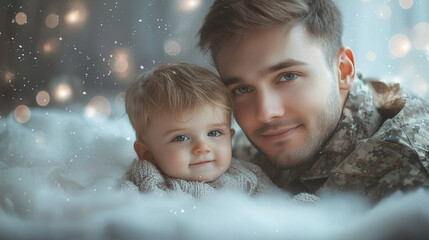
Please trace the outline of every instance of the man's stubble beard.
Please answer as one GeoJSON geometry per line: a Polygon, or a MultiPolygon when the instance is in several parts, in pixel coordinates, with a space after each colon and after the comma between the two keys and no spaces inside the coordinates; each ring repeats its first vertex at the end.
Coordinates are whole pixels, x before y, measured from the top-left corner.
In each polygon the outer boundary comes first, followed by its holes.
{"type": "MultiPolygon", "coordinates": [[[[330,96],[327,103],[326,110],[319,113],[315,124],[315,129],[306,130],[311,133],[311,131],[316,132],[316,134],[310,135],[304,144],[300,148],[293,152],[288,152],[287,149],[281,150],[275,155],[273,156],[265,152],[258,146],[247,136],[250,142],[276,167],[282,169],[292,169],[313,164],[313,158],[326,143],[333,133],[340,119],[342,111],[337,83],[332,82],[332,86],[330,96]]],[[[304,128],[308,126],[300,126],[304,128]]]]}

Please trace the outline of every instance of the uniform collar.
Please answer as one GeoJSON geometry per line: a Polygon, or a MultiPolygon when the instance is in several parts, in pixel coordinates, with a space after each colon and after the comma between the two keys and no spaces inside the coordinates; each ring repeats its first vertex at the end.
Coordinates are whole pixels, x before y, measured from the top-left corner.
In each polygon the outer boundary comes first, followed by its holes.
{"type": "MultiPolygon", "coordinates": [[[[308,170],[303,173],[300,177],[301,183],[306,181],[327,178],[333,169],[337,167],[357,146],[359,140],[371,137],[382,124],[382,118],[378,112],[374,104],[373,93],[371,88],[360,79],[356,79],[351,89],[343,110],[342,115],[334,132],[330,138],[324,146],[314,158],[315,164],[308,170]]],[[[290,175],[293,176],[293,170],[290,175]]]]}

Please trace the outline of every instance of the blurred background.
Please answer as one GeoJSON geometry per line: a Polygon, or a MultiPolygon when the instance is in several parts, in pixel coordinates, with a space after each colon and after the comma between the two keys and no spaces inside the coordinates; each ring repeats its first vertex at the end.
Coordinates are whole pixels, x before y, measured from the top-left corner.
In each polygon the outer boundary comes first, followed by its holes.
{"type": "MultiPolygon", "coordinates": [[[[31,110],[35,108],[52,108],[81,113],[97,122],[119,118],[124,115],[124,91],[135,75],[165,63],[173,61],[185,61],[201,65],[213,69],[208,56],[203,56],[197,47],[197,33],[207,12],[213,1],[209,0],[118,0],[114,1],[54,0],[0,0],[0,119],[12,113],[18,122],[24,123],[31,119],[31,110]]],[[[429,1],[405,0],[359,0],[347,1],[335,0],[343,14],[345,28],[343,42],[354,50],[357,69],[365,77],[375,77],[391,82],[399,82],[424,99],[429,100],[429,1]]]]}

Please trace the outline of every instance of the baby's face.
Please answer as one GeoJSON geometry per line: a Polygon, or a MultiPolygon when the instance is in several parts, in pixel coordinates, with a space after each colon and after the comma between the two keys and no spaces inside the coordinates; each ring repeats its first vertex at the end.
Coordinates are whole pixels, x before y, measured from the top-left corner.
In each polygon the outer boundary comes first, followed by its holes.
{"type": "Polygon", "coordinates": [[[221,108],[208,105],[194,111],[182,114],[182,119],[177,119],[174,114],[168,113],[151,117],[151,123],[145,135],[145,142],[149,148],[155,165],[168,176],[188,180],[209,182],[215,180],[229,168],[231,161],[231,140],[233,133],[230,127],[230,120],[228,115],[221,108]]]}

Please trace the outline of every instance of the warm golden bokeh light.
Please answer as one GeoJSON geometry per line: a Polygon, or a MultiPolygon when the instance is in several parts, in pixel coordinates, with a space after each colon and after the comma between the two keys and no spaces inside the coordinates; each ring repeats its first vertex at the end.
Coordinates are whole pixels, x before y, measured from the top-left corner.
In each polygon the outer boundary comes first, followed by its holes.
{"type": "Polygon", "coordinates": [[[47,26],[47,27],[52,28],[56,28],[59,23],[59,16],[55,14],[49,14],[46,18],[45,22],[47,26]]]}
{"type": "Polygon", "coordinates": [[[179,0],[179,5],[182,10],[187,11],[191,11],[195,9],[201,4],[201,0],[179,0]]]}
{"type": "Polygon", "coordinates": [[[402,34],[397,34],[393,36],[392,36],[389,41],[389,50],[393,56],[397,57],[398,58],[403,57],[406,55],[407,55],[411,48],[411,43],[409,39],[406,35],[402,34]]]}
{"type": "Polygon", "coordinates": [[[111,105],[109,101],[109,100],[102,96],[94,96],[90,101],[86,107],[85,112],[86,116],[96,122],[102,122],[104,121],[110,116],[111,112],[111,105]]]}
{"type": "Polygon", "coordinates": [[[45,106],[49,104],[50,100],[50,96],[48,92],[44,91],[40,91],[36,96],[36,101],[39,106],[45,106]]]}
{"type": "Polygon", "coordinates": [[[52,52],[53,48],[53,46],[48,42],[43,45],[43,50],[45,53],[49,53],[52,52]]]}
{"type": "Polygon", "coordinates": [[[27,23],[27,16],[26,14],[22,12],[18,12],[15,17],[15,20],[18,25],[23,25],[27,23]]]}
{"type": "Polygon", "coordinates": [[[6,82],[10,82],[14,77],[15,76],[14,73],[10,72],[6,72],[4,76],[6,82]]]}
{"type": "Polygon", "coordinates": [[[61,84],[60,84],[56,87],[54,93],[55,91],[54,97],[57,101],[61,102],[65,102],[65,101],[69,100],[72,95],[72,90],[70,86],[67,84],[63,83],[61,84]]]}
{"type": "Polygon", "coordinates": [[[115,60],[114,67],[114,71],[121,73],[127,71],[128,67],[128,62],[126,57],[122,56],[121,57],[117,57],[119,58],[115,60]]]}
{"type": "Polygon", "coordinates": [[[73,11],[69,12],[69,13],[65,15],[65,21],[69,24],[74,24],[80,21],[80,18],[79,11],[73,11]]]}
{"type": "Polygon", "coordinates": [[[25,105],[20,105],[15,108],[14,115],[15,120],[20,123],[25,123],[29,121],[31,117],[31,112],[29,108],[25,105]]]}
{"type": "Polygon", "coordinates": [[[43,51],[45,54],[49,54],[55,52],[58,48],[59,44],[59,40],[56,38],[52,38],[48,40],[43,44],[43,51]]]}
{"type": "Polygon", "coordinates": [[[164,50],[167,54],[171,56],[175,56],[179,54],[181,51],[181,47],[179,43],[177,41],[173,40],[167,40],[164,45],[164,50]]]}
{"type": "Polygon", "coordinates": [[[88,14],[87,6],[82,2],[77,0],[75,1],[70,1],[68,5],[68,7],[69,11],[64,15],[64,21],[69,25],[75,27],[79,27],[83,25],[87,18],[87,12],[88,14]]]}
{"type": "Polygon", "coordinates": [[[114,55],[113,53],[114,58],[111,64],[111,69],[116,73],[118,77],[123,78],[128,77],[128,72],[130,71],[130,67],[132,63],[130,57],[129,50],[125,49],[116,49],[114,55]]]}

